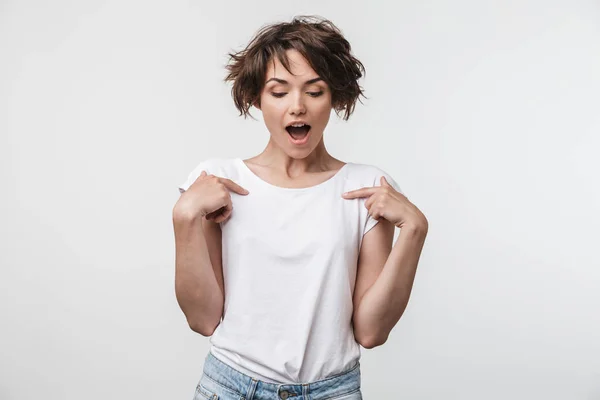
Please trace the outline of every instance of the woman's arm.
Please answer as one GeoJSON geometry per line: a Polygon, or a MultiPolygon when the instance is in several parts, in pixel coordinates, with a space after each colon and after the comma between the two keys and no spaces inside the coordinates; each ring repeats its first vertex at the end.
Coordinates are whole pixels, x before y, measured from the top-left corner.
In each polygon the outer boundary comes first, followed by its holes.
{"type": "Polygon", "coordinates": [[[383,220],[365,235],[360,253],[357,280],[354,297],[354,305],[353,320],[355,336],[364,348],[371,348],[381,345],[386,342],[390,332],[402,316],[408,303],[414,281],[418,263],[427,233],[428,228],[426,223],[406,225],[402,228],[399,236],[393,247],[391,246],[395,226],[387,221],[383,220]]]}
{"type": "Polygon", "coordinates": [[[224,307],[224,289],[222,267],[221,244],[221,231],[218,223],[206,220],[202,217],[191,218],[173,208],[173,220],[176,248],[176,260],[175,285],[176,297],[180,307],[185,315],[191,329],[205,336],[211,336],[220,322],[224,307]]]}

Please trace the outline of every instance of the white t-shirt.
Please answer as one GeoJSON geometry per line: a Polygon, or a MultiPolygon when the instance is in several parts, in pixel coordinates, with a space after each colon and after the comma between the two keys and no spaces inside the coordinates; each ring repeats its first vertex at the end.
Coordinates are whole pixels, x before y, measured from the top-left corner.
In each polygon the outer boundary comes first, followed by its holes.
{"type": "Polygon", "coordinates": [[[273,383],[307,383],[345,372],[355,366],[361,356],[360,347],[354,338],[352,323],[353,304],[352,300],[356,277],[358,256],[363,237],[378,221],[369,216],[364,204],[367,198],[343,199],[342,193],[364,187],[380,186],[381,175],[399,192],[399,187],[392,177],[377,167],[364,164],[348,163],[331,178],[320,184],[306,188],[284,188],[270,184],[253,173],[241,159],[210,158],[200,163],[179,187],[181,193],[188,189],[204,169],[209,174],[231,179],[250,192],[245,196],[231,192],[233,210],[229,219],[222,223],[222,255],[225,292],[224,317],[210,338],[210,352],[221,361],[256,379],[273,383]]]}

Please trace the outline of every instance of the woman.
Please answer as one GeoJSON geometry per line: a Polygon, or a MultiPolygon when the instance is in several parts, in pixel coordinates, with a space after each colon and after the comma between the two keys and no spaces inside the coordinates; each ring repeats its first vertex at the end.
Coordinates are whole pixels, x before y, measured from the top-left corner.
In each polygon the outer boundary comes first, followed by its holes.
{"type": "Polygon", "coordinates": [[[236,107],[246,118],[252,105],[261,111],[271,138],[263,152],[245,161],[240,158],[212,158],[202,161],[179,188],[182,194],[173,211],[176,246],[176,296],[192,330],[210,337],[211,348],[205,360],[203,374],[197,386],[195,399],[349,399],[360,399],[360,344],[367,349],[383,344],[406,307],[428,225],[425,217],[403,194],[393,179],[376,166],[340,161],[329,154],[322,139],[332,108],[347,121],[362,91],[357,81],[364,74],[364,67],[350,52],[350,46],[332,22],[312,17],[296,17],[292,21],[263,27],[243,51],[231,55],[226,81],[233,82],[232,93],[236,107]],[[402,229],[396,244],[391,248],[395,226],[402,229]]]}

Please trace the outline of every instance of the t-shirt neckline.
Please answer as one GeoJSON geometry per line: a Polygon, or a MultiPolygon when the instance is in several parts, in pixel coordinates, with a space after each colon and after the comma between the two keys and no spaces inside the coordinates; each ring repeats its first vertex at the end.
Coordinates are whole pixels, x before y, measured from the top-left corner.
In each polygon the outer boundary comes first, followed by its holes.
{"type": "Polygon", "coordinates": [[[351,163],[347,162],[332,176],[326,180],[318,184],[312,186],[300,188],[288,188],[275,185],[268,182],[264,180],[254,173],[245,163],[242,158],[235,158],[236,162],[240,165],[242,169],[246,171],[254,180],[258,182],[264,186],[269,187],[276,190],[287,192],[302,192],[316,189],[324,186],[336,180],[342,173],[347,167],[351,163]]]}

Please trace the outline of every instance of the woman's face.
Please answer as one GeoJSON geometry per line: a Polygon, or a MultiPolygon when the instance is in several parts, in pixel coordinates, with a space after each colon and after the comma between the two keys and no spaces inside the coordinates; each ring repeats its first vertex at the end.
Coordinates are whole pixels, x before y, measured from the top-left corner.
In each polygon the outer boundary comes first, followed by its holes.
{"type": "Polygon", "coordinates": [[[291,75],[276,58],[270,62],[266,75],[265,86],[261,94],[261,102],[260,107],[266,125],[271,135],[271,139],[286,153],[295,158],[303,158],[309,155],[319,144],[322,140],[324,130],[329,120],[332,107],[331,98],[331,93],[328,86],[310,66],[304,57],[297,50],[287,50],[287,55],[290,63],[291,75]],[[289,125],[295,121],[301,121],[311,127],[306,131],[308,127],[300,128],[290,128],[289,125]]]}

